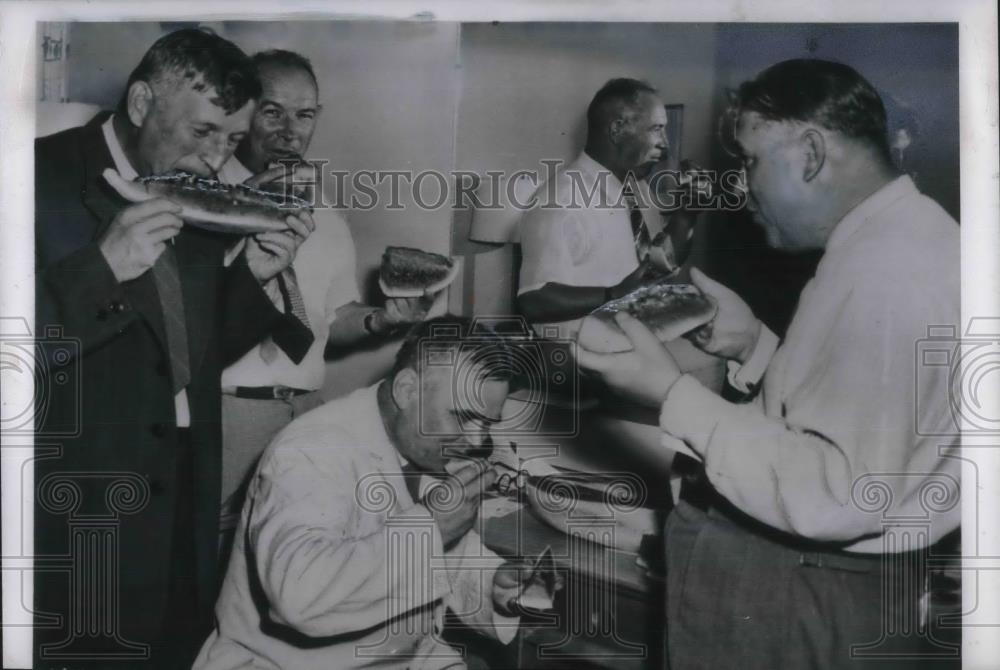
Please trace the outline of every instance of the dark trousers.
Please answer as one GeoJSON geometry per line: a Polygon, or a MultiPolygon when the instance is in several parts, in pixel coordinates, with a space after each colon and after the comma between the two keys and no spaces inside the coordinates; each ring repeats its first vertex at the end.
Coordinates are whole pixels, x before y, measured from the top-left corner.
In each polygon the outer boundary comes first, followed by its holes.
{"type": "Polygon", "coordinates": [[[170,580],[170,591],[167,610],[164,614],[161,640],[151,650],[152,667],[173,670],[189,669],[210,629],[199,607],[196,573],[194,498],[191,494],[195,480],[193,447],[188,430],[180,429],[178,442],[177,477],[181,489],[178,493],[177,498],[170,580]]]}
{"type": "Polygon", "coordinates": [[[886,622],[912,621],[922,589],[914,579],[885,568],[880,556],[869,557],[790,546],[781,543],[712,504],[701,509],[682,499],[669,517],[666,526],[667,610],[667,653],[670,670],[738,668],[744,670],[867,668],[917,668],[960,667],[958,659],[944,660],[940,655],[951,652],[929,641],[927,634],[912,629],[885,636],[886,622]]]}

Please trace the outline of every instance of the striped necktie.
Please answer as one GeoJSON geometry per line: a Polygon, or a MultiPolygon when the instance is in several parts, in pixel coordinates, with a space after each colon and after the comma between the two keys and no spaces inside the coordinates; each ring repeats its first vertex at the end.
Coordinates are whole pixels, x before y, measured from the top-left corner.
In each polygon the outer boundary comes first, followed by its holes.
{"type": "Polygon", "coordinates": [[[271,337],[261,343],[260,354],[265,363],[272,363],[277,356],[277,349],[280,348],[295,365],[301,363],[316,337],[312,331],[294,269],[290,265],[275,278],[284,307],[285,315],[283,320],[272,332],[271,337]]]}
{"type": "Polygon", "coordinates": [[[286,302],[286,307],[306,328],[310,328],[310,324],[306,312],[305,306],[297,280],[296,274],[292,266],[289,266],[278,275],[278,283],[286,302]]]}
{"type": "Polygon", "coordinates": [[[187,332],[182,291],[175,251],[172,243],[167,245],[151,269],[163,313],[167,346],[170,360],[174,395],[187,386],[191,378],[187,332]]]}
{"type": "Polygon", "coordinates": [[[644,261],[649,254],[650,240],[650,236],[641,210],[634,194],[627,185],[624,194],[629,211],[629,215],[637,256],[640,263],[644,261]]]}

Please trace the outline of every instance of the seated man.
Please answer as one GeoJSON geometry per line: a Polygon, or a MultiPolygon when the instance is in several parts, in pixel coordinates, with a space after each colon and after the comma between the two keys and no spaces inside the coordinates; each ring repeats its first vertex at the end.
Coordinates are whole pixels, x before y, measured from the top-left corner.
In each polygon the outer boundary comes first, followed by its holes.
{"type": "Polygon", "coordinates": [[[473,526],[483,492],[493,484],[495,476],[478,457],[490,447],[489,426],[497,421],[508,392],[509,353],[501,338],[458,317],[443,317],[418,325],[401,347],[392,371],[379,383],[323,405],[292,422],[265,451],[249,489],[224,585],[216,609],[217,624],[194,665],[198,670],[246,667],[343,669],[375,665],[433,668],[462,666],[458,653],[439,639],[446,605],[465,623],[508,641],[515,635],[517,620],[502,617],[519,586],[514,568],[483,547],[473,526]]]}

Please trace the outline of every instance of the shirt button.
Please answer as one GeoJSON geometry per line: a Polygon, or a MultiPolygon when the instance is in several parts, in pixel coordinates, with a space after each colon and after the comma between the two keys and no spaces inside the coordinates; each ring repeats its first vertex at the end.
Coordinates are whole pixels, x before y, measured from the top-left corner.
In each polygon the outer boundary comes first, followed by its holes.
{"type": "Polygon", "coordinates": [[[121,313],[126,310],[126,306],[123,302],[119,301],[113,301],[109,303],[108,308],[111,312],[116,313],[121,313]]]}
{"type": "Polygon", "coordinates": [[[163,423],[155,423],[150,426],[150,432],[156,437],[164,437],[167,432],[167,426],[163,423]]]}

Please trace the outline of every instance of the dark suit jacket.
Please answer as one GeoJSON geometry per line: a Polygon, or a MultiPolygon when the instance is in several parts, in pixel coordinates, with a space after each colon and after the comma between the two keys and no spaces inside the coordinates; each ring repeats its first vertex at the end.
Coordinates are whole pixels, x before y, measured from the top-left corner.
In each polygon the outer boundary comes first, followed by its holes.
{"type": "MultiPolygon", "coordinates": [[[[48,332],[49,340],[70,338],[69,352],[80,352],[67,361],[48,344],[40,351],[50,370],[37,401],[36,550],[40,565],[52,565],[54,572],[41,573],[35,583],[38,609],[62,614],[62,624],[35,637],[50,640],[70,639],[71,625],[90,625],[73,619],[96,617],[92,614],[69,615],[70,575],[73,568],[81,579],[94,579],[105,568],[118,600],[118,623],[98,626],[118,630],[104,635],[113,648],[116,636],[131,643],[155,642],[167,603],[171,559],[176,550],[175,515],[178,496],[189,496],[194,506],[194,532],[196,576],[200,616],[209,614],[215,600],[221,455],[220,416],[220,378],[222,367],[255,345],[280,316],[241,257],[230,268],[223,268],[223,254],[231,239],[186,226],[176,238],[175,249],[180,271],[190,351],[191,382],[187,388],[194,453],[194,478],[178,476],[178,439],[162,313],[152,273],[119,284],[96,244],[116,213],[128,205],[107,186],[100,173],[114,164],[101,131],[104,113],[87,124],[36,141],[36,333],[55,325],[61,332],[48,332]],[[97,546],[104,559],[80,556],[90,550],[79,542],[102,523],[110,544],[97,546]],[[117,546],[117,565],[107,558],[117,546]]],[[[103,586],[77,586],[83,604],[92,603],[103,586]]],[[[71,641],[65,652],[80,647],[71,641]]]]}

